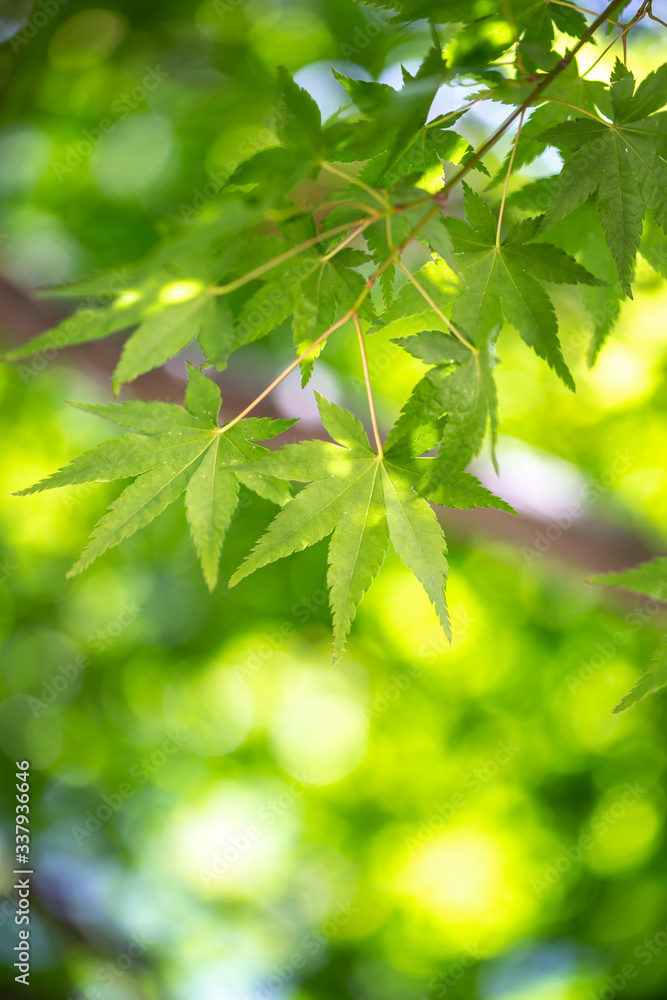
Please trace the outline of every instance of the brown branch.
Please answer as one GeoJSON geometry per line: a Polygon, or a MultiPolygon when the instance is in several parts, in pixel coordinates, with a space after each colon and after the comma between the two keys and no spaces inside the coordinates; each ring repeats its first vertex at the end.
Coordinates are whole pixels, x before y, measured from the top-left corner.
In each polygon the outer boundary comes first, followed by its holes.
{"type": "Polygon", "coordinates": [[[511,113],[493,134],[473,155],[445,185],[440,194],[445,197],[452,189],[496,144],[516,119],[523,115],[530,105],[540,98],[543,92],[563,71],[567,69],[576,55],[606,21],[616,8],[622,4],[625,0],[612,0],[601,15],[591,24],[580,40],[575,45],[557,64],[553,69],[542,78],[526,100],[511,113]]]}
{"type": "MultiPolygon", "coordinates": [[[[534,566],[555,561],[576,567],[577,574],[619,570],[638,563],[657,554],[647,546],[642,536],[608,520],[594,519],[584,515],[560,535],[542,556],[535,555],[534,566]]],[[[450,539],[469,543],[476,538],[500,540],[513,549],[534,548],[537,534],[545,531],[549,522],[525,515],[516,518],[499,511],[482,509],[462,510],[438,508],[437,512],[450,539]]],[[[52,328],[59,318],[6,280],[0,279],[0,312],[4,334],[11,346],[17,346],[52,328]]],[[[96,381],[107,384],[118,360],[120,339],[119,335],[104,340],[69,348],[57,356],[57,363],[85,371],[96,381]]],[[[124,390],[136,398],[156,399],[182,403],[186,382],[185,365],[172,364],[140,377],[124,390]]],[[[223,414],[230,419],[239,410],[254,391],[252,370],[240,368],[214,376],[223,391],[223,414]]],[[[305,435],[297,426],[283,436],[288,441],[327,436],[321,427],[311,425],[305,435]]],[[[265,399],[262,407],[263,415],[279,417],[285,414],[265,399]]]]}

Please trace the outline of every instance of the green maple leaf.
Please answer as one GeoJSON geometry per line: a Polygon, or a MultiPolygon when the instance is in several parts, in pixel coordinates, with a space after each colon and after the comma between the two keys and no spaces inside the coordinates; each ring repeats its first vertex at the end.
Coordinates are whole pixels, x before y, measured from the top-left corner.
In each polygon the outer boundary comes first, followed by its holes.
{"type": "Polygon", "coordinates": [[[618,714],[633,706],[640,700],[649,694],[658,692],[667,685],[667,637],[665,637],[658,648],[653,652],[645,669],[634,688],[626,695],[615,709],[613,713],[618,714]]]}
{"type": "MultiPolygon", "coordinates": [[[[398,91],[384,85],[382,91],[376,90],[379,99],[371,111],[370,102],[365,103],[364,110],[371,120],[367,131],[372,138],[385,137],[385,149],[389,149],[389,161],[393,162],[402,155],[407,145],[411,145],[414,136],[426,122],[431,105],[441,85],[452,75],[442,57],[442,46],[434,33],[433,44],[426,54],[414,77],[402,66],[403,87],[398,91]]],[[[348,90],[356,104],[358,87],[348,90]]],[[[338,75],[339,82],[348,87],[347,78],[338,75]]]]}
{"type": "MultiPolygon", "coordinates": [[[[390,307],[379,316],[374,329],[382,329],[388,334],[417,333],[429,328],[447,330],[447,326],[437,315],[412,282],[406,280],[398,291],[390,307]]],[[[452,311],[450,307],[461,290],[461,281],[443,258],[429,261],[414,273],[415,278],[421,286],[436,303],[440,304],[443,313],[447,314],[452,311]]],[[[451,240],[441,218],[437,218],[432,221],[438,224],[445,234],[447,241],[451,246],[451,240]]]]}
{"type": "Polygon", "coordinates": [[[72,577],[89,566],[100,555],[149,523],[179,497],[185,495],[187,520],[209,590],[213,590],[217,582],[219,559],[225,537],[238,503],[240,483],[274,503],[283,504],[292,496],[286,483],[256,471],[253,464],[268,452],[253,442],[270,438],[288,429],[295,420],[244,419],[224,433],[216,424],[221,403],[220,389],[191,364],[184,408],[168,403],[135,401],[119,404],[72,404],[135,431],[105,442],[82,455],[55,474],[18,494],[26,495],[63,486],[136,477],[111,506],[94,530],[91,541],[68,575],[72,577]]]}
{"type": "Polygon", "coordinates": [[[496,238],[497,223],[493,213],[485,201],[465,185],[466,222],[453,218],[444,220],[453,241],[454,256],[467,287],[455,304],[452,314],[453,323],[477,344],[483,344],[504,319],[516,329],[527,344],[554,369],[568,387],[574,390],[574,383],[561,351],[556,313],[542,282],[597,285],[602,283],[562,250],[550,244],[533,241],[542,219],[526,219],[514,226],[500,243],[496,238]]]}
{"type": "MultiPolygon", "coordinates": [[[[400,181],[409,176],[421,177],[434,167],[443,165],[446,161],[457,165],[463,163],[474,153],[474,149],[467,141],[451,128],[445,129],[438,126],[424,125],[405,141],[402,151],[397,155],[392,156],[385,139],[384,148],[374,155],[362,169],[359,176],[369,184],[389,189],[394,188],[400,181]]],[[[477,169],[487,172],[482,165],[476,164],[477,169]]]]}
{"type": "Polygon", "coordinates": [[[394,341],[415,357],[434,367],[417,383],[388,438],[388,445],[426,421],[438,421],[444,416],[448,417],[441,426],[439,455],[433,466],[435,481],[440,482],[443,477],[464,469],[481,448],[489,419],[491,423],[493,438],[492,443],[495,463],[495,438],[497,426],[497,400],[488,345],[480,352],[439,331],[428,331],[406,338],[398,338],[394,341]]]}
{"type": "MultiPolygon", "coordinates": [[[[318,336],[330,327],[358,300],[365,288],[365,281],[361,274],[353,269],[368,262],[370,258],[360,250],[345,248],[329,260],[315,258],[312,273],[303,281],[302,292],[293,310],[293,333],[294,345],[298,355],[304,352],[318,336]]],[[[315,359],[324,347],[324,342],[301,363],[302,386],[306,385],[312,375],[315,359]]],[[[361,308],[361,315],[368,318],[373,316],[367,301],[361,308]]]]}
{"type": "MultiPolygon", "coordinates": [[[[580,206],[550,229],[549,237],[552,242],[571,254],[577,253],[586,267],[604,280],[606,284],[580,286],[579,290],[587,309],[592,331],[590,346],[588,352],[588,364],[592,366],[618,318],[624,294],[618,282],[616,267],[610,252],[602,229],[597,223],[597,207],[589,200],[580,206]]],[[[548,177],[527,185],[509,198],[507,204],[531,215],[544,209],[550,200],[556,178],[548,177]]],[[[664,237],[654,223],[651,235],[656,236],[655,247],[659,247],[658,260],[663,256],[664,237]]],[[[650,251],[645,238],[642,243],[642,251],[649,260],[650,251]]]]}
{"type": "MultiPolygon", "coordinates": [[[[365,238],[373,259],[379,267],[384,263],[395,247],[407,240],[410,234],[425,215],[423,206],[416,208],[412,208],[382,220],[368,227],[365,233],[365,238]]],[[[393,292],[397,266],[393,263],[384,269],[380,277],[380,285],[385,306],[389,307],[393,299],[393,292]]]]}
{"type": "MultiPolygon", "coordinates": [[[[667,602],[667,557],[662,556],[620,573],[610,573],[593,576],[590,582],[604,586],[616,587],[667,602]]],[[[615,709],[615,713],[619,713],[631,707],[648,694],[656,692],[667,686],[667,636],[651,656],[647,666],[636,685],[615,709]]]]}
{"type": "Polygon", "coordinates": [[[314,177],[319,170],[320,155],[326,143],[326,137],[322,129],[321,116],[318,105],[307,91],[296,84],[285,66],[278,69],[279,100],[276,110],[276,133],[282,145],[262,149],[238,166],[227,182],[227,189],[244,188],[249,201],[268,207],[283,200],[305,177],[314,177]]]}
{"type": "Polygon", "coordinates": [[[523,32],[518,53],[518,64],[526,69],[532,69],[536,67],[547,70],[552,69],[559,55],[552,51],[554,42],[554,27],[573,37],[581,37],[587,29],[587,23],[580,11],[555,5],[548,0],[507,0],[518,32],[523,32]]]}
{"type": "Polygon", "coordinates": [[[139,327],[134,331],[125,344],[113,376],[113,385],[115,393],[124,384],[153,369],[161,366],[188,346],[201,330],[217,325],[219,302],[209,294],[208,288],[201,286],[197,289],[187,289],[185,299],[165,309],[164,304],[157,302],[153,312],[148,313],[139,327]]]}
{"type": "MultiPolygon", "coordinates": [[[[503,163],[493,178],[491,187],[504,183],[514,150],[512,165],[514,171],[530,164],[546,149],[548,144],[542,137],[547,130],[567,120],[572,111],[572,105],[591,113],[596,113],[597,107],[601,106],[605,99],[606,87],[601,81],[589,80],[578,75],[577,63],[574,59],[567,72],[553,80],[542,98],[543,103],[533,111],[521,129],[516,147],[508,150],[503,163]]],[[[517,81],[509,80],[485,94],[488,99],[514,105],[517,101],[517,81]]]]}
{"type": "Polygon", "coordinates": [[[414,20],[429,19],[436,24],[452,23],[469,24],[486,17],[494,10],[495,4],[490,4],[488,0],[421,0],[369,0],[369,5],[390,11],[393,16],[391,21],[400,22],[409,22],[414,20]]]}
{"type": "MultiPolygon", "coordinates": [[[[416,179],[432,168],[446,162],[460,164],[475,152],[471,145],[451,128],[444,129],[435,123],[427,125],[427,116],[439,88],[451,75],[442,58],[442,47],[434,35],[434,43],[414,77],[403,68],[403,88],[398,92],[388,85],[348,78],[333,70],[335,77],[344,87],[366,121],[365,128],[355,130],[355,138],[343,145],[341,150],[348,159],[352,154],[350,149],[355,148],[357,159],[368,161],[359,173],[360,178],[372,186],[392,189],[403,179],[413,175],[416,179]]],[[[451,127],[462,113],[451,116],[447,121],[451,127]]],[[[475,168],[487,172],[480,163],[475,168]]]]}
{"type": "Polygon", "coordinates": [[[570,120],[544,132],[538,138],[570,152],[555,185],[552,199],[541,228],[545,229],[571,212],[596,192],[600,217],[624,292],[631,298],[635,259],[640,243],[645,208],[650,211],[663,230],[667,233],[667,164],[662,154],[666,153],[667,113],[659,111],[667,102],[667,64],[652,72],[635,90],[635,77],[618,61],[612,76],[610,97],[613,122],[582,117],[570,120]]]}
{"type": "MultiPolygon", "coordinates": [[[[231,587],[256,570],[311,545],[330,535],[328,582],[334,627],[334,660],[342,654],[356,608],[380,570],[390,542],[406,566],[412,570],[424,588],[437,613],[445,633],[449,636],[449,620],[444,590],[448,573],[445,538],[434,511],[419,492],[428,487],[433,459],[419,457],[420,451],[433,446],[436,439],[420,434],[401,438],[380,457],[372,448],[362,425],[351,413],[317,395],[322,421],[336,444],[312,440],[287,446],[258,463],[259,470],[283,478],[309,483],[276,517],[268,529],[230,581],[231,587]]],[[[482,487],[474,477],[462,474],[434,494],[435,502],[466,506],[503,504],[482,487]]]]}
{"type": "MultiPolygon", "coordinates": [[[[451,127],[464,112],[450,115],[447,130],[434,123],[427,124],[427,117],[434,98],[440,86],[450,75],[442,58],[441,45],[435,40],[414,78],[403,68],[403,89],[398,92],[388,85],[345,77],[334,70],[335,77],[345,88],[365,120],[365,128],[352,128],[352,134],[338,151],[347,159],[367,160],[358,176],[370,185],[390,190],[407,177],[419,178],[432,168],[447,162],[460,164],[474,154],[473,147],[451,127]]],[[[475,169],[487,172],[483,164],[476,164],[475,169]]]]}
{"type": "Polygon", "coordinates": [[[584,34],[587,28],[587,22],[583,16],[578,10],[559,7],[550,3],[550,0],[510,0],[510,7],[518,27],[525,30],[524,39],[527,35],[532,40],[539,38],[548,48],[553,44],[554,36],[554,26],[573,37],[578,37],[584,34]]]}
{"type": "MultiPolygon", "coordinates": [[[[126,342],[114,378],[115,387],[167,362],[197,337],[207,356],[222,368],[228,354],[238,346],[226,302],[210,292],[220,275],[248,262],[245,248],[236,251],[233,258],[227,237],[258,220],[257,208],[248,209],[232,196],[220,201],[220,217],[216,223],[193,225],[192,232],[161,247],[141,264],[131,281],[115,272],[75,285],[66,286],[54,294],[73,298],[93,294],[99,300],[111,300],[101,308],[85,307],[62,321],[58,326],[4,355],[12,362],[43,351],[47,357],[64,348],[107,337],[113,333],[136,328],[126,342]]],[[[258,242],[249,241],[249,245],[256,249],[258,242]]]]}
{"type": "Polygon", "coordinates": [[[614,587],[627,590],[653,598],[663,600],[667,599],[667,556],[662,556],[630,569],[617,573],[611,573],[596,575],[590,578],[590,582],[600,585],[614,587]]]}
{"type": "Polygon", "coordinates": [[[285,67],[279,67],[280,100],[278,111],[278,137],[288,146],[294,146],[310,152],[316,157],[322,148],[322,127],[320,110],[316,102],[308,92],[296,84],[285,67]]]}

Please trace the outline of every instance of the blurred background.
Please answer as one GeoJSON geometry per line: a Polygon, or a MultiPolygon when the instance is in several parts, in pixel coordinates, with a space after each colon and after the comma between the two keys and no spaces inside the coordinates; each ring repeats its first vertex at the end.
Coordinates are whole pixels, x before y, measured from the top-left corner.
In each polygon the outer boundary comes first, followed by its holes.
{"type": "MultiPolygon", "coordinates": [[[[522,514],[442,511],[452,564],[449,592],[455,641],[445,643],[427,597],[395,557],[389,559],[358,613],[346,657],[331,668],[325,544],[275,564],[228,593],[224,582],[267,524],[275,508],[247,494],[224,551],[223,582],[212,597],[205,589],[179,504],[69,584],[64,576],[117,488],[99,485],[19,499],[11,495],[111,434],[99,419],[67,407],[66,399],[110,399],[108,377],[123,338],[0,369],[0,590],[1,678],[0,960],[6,997],[23,995],[14,980],[13,812],[15,760],[32,762],[32,993],[43,1000],[237,1000],[347,998],[354,1000],[608,1000],[617,995],[662,1000],[667,992],[667,861],[665,857],[665,698],[656,695],[620,717],[611,711],[636,680],[666,626],[659,603],[587,585],[591,573],[632,565],[664,547],[667,473],[665,285],[642,260],[637,289],[593,371],[584,364],[590,325],[576,296],[557,293],[564,349],[578,382],[576,398],[510,332],[501,338],[499,482],[483,455],[475,471],[522,514]]],[[[26,339],[64,313],[58,303],[34,299],[40,288],[117,267],[119,273],[209,203],[239,162],[271,143],[275,66],[284,62],[329,115],[345,101],[330,68],[399,85],[401,63],[413,70],[428,44],[427,26],[389,31],[382,11],[343,0],[230,0],[88,4],[79,0],[13,0],[0,5],[0,332],[8,347],[26,339]]],[[[243,351],[219,380],[231,411],[290,357],[290,331],[282,330],[243,351]]],[[[380,333],[368,340],[381,419],[387,427],[418,374],[380,333]]],[[[343,332],[317,364],[314,387],[366,414],[356,355],[343,332]]],[[[629,37],[629,63],[641,77],[660,62],[665,44],[658,25],[640,25],[629,37]]],[[[181,357],[123,392],[182,401],[185,363],[181,357]]],[[[263,412],[302,416],[304,433],[317,433],[312,396],[288,380],[263,412]]],[[[479,142],[507,110],[486,104],[460,128],[479,142]]],[[[521,176],[534,180],[559,168],[549,152],[521,176]]],[[[462,104],[458,87],[437,97],[446,110],[462,104]]],[[[611,54],[591,74],[608,79],[611,54]]]]}

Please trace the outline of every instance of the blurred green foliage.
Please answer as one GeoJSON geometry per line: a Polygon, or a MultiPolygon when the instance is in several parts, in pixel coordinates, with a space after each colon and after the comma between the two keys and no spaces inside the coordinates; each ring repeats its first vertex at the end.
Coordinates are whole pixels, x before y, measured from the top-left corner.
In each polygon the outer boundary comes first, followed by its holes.
{"type": "MultiPolygon", "coordinates": [[[[447,646],[425,594],[396,559],[389,560],[360,611],[347,656],[331,669],[324,546],[315,546],[228,592],[207,593],[178,507],[69,584],[63,578],[115,489],[82,487],[22,500],[9,496],[102,438],[98,421],[64,406],[61,399],[102,397],[106,389],[58,362],[44,369],[2,367],[0,626],[3,642],[0,717],[2,781],[0,952],[7,996],[22,995],[12,976],[14,760],[32,761],[31,819],[36,880],[32,903],[32,990],[43,1000],[230,1000],[347,997],[363,1000],[587,1000],[621,995],[662,1000],[667,984],[667,865],[664,852],[666,736],[660,695],[618,718],[611,711],[634,682],[665,626],[657,605],[589,587],[583,570],[478,530],[447,527],[454,573],[449,597],[456,639],[447,646]]],[[[354,62],[374,77],[417,54],[420,35],[368,30],[382,15],[350,3],[114,3],[99,9],[55,0],[32,9],[57,11],[33,36],[15,35],[0,50],[4,102],[0,129],[2,266],[9,278],[32,287],[92,273],[146,252],[163,226],[180,225],[242,156],[270,140],[271,87],[279,61],[308,81],[323,80],[331,63],[354,62]]],[[[547,452],[592,490],[587,517],[636,531],[655,549],[665,544],[665,291],[647,267],[636,299],[591,373],[583,367],[578,301],[559,293],[565,354],[573,360],[579,391],[574,399],[534,357],[507,346],[498,373],[504,429],[499,461],[547,452]]],[[[246,493],[222,562],[227,578],[271,518],[272,507],[246,493]]],[[[420,367],[385,368],[386,337],[369,338],[370,361],[382,371],[381,414],[392,417],[420,367]]],[[[330,345],[323,371],[335,385],[338,373],[357,375],[345,336],[330,345]]],[[[246,360],[246,369],[269,369],[285,350],[278,334],[246,360]]],[[[648,29],[634,38],[633,58],[649,65],[658,40],[648,29]]]]}

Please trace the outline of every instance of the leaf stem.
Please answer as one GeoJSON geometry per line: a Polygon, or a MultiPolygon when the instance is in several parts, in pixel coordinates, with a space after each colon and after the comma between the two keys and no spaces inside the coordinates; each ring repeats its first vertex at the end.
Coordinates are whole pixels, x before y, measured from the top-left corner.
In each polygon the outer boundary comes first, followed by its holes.
{"type": "Polygon", "coordinates": [[[644,4],[635,15],[625,26],[617,25],[623,29],[606,47],[600,55],[582,75],[582,79],[588,75],[600,62],[609,51],[616,45],[618,41],[622,41],[625,51],[627,35],[631,27],[638,23],[648,12],[644,4]]]}
{"type": "MultiPolygon", "coordinates": [[[[250,412],[320,344],[332,333],[353,318],[358,323],[358,310],[368,296],[375,281],[393,262],[404,273],[440,319],[444,322],[452,334],[478,358],[480,352],[456,328],[418,281],[398,259],[409,242],[441,208],[448,194],[456,184],[466,176],[495,145],[518,117],[522,123],[526,111],[533,102],[539,99],[549,84],[569,66],[576,55],[624,0],[612,0],[589,27],[573,48],[549,73],[545,74],[526,100],[512,112],[493,134],[461,167],[438,193],[438,200],[404,240],[392,250],[389,256],[376,270],[353,306],[335,323],[322,334],[235,418],[221,429],[221,433],[227,431],[250,412]]],[[[367,227],[385,215],[385,211],[378,211],[361,220],[339,226],[320,234],[266,263],[233,282],[210,290],[211,294],[225,294],[243,285],[301,252],[330,237],[356,227],[355,237],[367,227]]],[[[643,5],[638,14],[624,29],[624,34],[645,13],[643,5]]],[[[372,401],[369,396],[378,448],[380,448],[372,401]]],[[[366,358],[362,335],[360,342],[362,349],[362,358],[366,358]]],[[[415,205],[429,200],[431,196],[418,200],[415,205]]],[[[386,211],[393,212],[393,207],[389,204],[386,211]]],[[[516,148],[520,126],[515,141],[516,148]]]]}
{"type": "MultiPolygon", "coordinates": [[[[323,264],[327,262],[338,254],[342,250],[355,240],[361,235],[362,235],[366,226],[361,226],[350,233],[341,241],[328,253],[320,257],[320,260],[323,264]]],[[[388,214],[385,218],[389,219],[388,214]]]]}
{"type": "Polygon", "coordinates": [[[566,101],[551,97],[545,95],[542,99],[553,103],[557,103],[573,109],[586,116],[600,123],[607,125],[609,123],[600,116],[585,109],[566,101]]]}
{"type": "MultiPolygon", "coordinates": [[[[441,206],[436,202],[424,217],[398,245],[391,250],[391,252],[384,262],[378,267],[372,276],[371,283],[374,283],[392,264],[396,263],[401,254],[412,239],[415,238],[423,227],[435,215],[440,211],[441,206]]],[[[430,195],[426,200],[432,200],[430,195]]],[[[354,307],[358,308],[359,303],[354,307]]]]}
{"type": "Polygon", "coordinates": [[[294,247],[252,270],[241,277],[225,285],[211,287],[208,293],[212,295],[225,295],[239,288],[289,260],[303,251],[315,246],[330,237],[337,235],[357,226],[361,233],[369,225],[377,221],[384,213],[377,212],[364,219],[342,224],[315,236],[294,247]]]}
{"type": "MultiPolygon", "coordinates": [[[[597,12],[593,10],[583,7],[571,2],[567,2],[567,0],[551,0],[551,2],[561,6],[567,7],[592,16],[597,18],[597,12]]],[[[608,17],[607,21],[617,27],[624,27],[620,23],[608,17]]]]}
{"type": "Polygon", "coordinates": [[[446,113],[446,114],[425,124],[423,129],[429,129],[440,125],[449,119],[463,114],[469,110],[481,100],[487,99],[486,93],[483,93],[472,100],[466,105],[454,111],[446,113]]]}
{"type": "Polygon", "coordinates": [[[504,212],[509,186],[512,170],[517,150],[519,140],[522,128],[526,109],[524,109],[521,115],[508,166],[500,207],[497,226],[496,239],[496,247],[500,247],[500,238],[504,212]]]}
{"type": "Polygon", "coordinates": [[[313,203],[311,207],[313,214],[318,211],[327,210],[331,210],[342,205],[349,207],[359,208],[368,215],[374,214],[377,210],[373,207],[362,201],[345,198],[333,199],[324,198],[319,201],[313,203]]]}
{"type": "Polygon", "coordinates": [[[355,314],[354,306],[339,320],[334,323],[323,333],[294,361],[261,393],[242,411],[232,420],[219,429],[220,434],[226,433],[250,412],[265,398],[318,346],[332,333],[347,323],[355,314]]]}
{"type": "Polygon", "coordinates": [[[426,290],[408,269],[404,266],[402,262],[398,262],[397,267],[411,282],[420,294],[433,310],[436,314],[447,326],[451,333],[475,355],[479,355],[479,350],[462,335],[447,316],[441,310],[426,290]]]}
{"type": "Polygon", "coordinates": [[[667,23],[653,13],[652,7],[652,3],[649,3],[647,10],[648,17],[653,20],[666,27],[667,27],[667,23]]]}
{"type": "Polygon", "coordinates": [[[336,176],[347,181],[348,183],[357,185],[373,197],[386,209],[391,208],[390,202],[379,192],[358,177],[352,176],[324,161],[320,161],[320,166],[336,176]]]}
{"type": "Polygon", "coordinates": [[[364,336],[358,314],[355,311],[353,318],[356,328],[359,342],[370,413],[373,430],[379,458],[381,459],[383,455],[383,450],[377,422],[373,396],[366,350],[364,336]]]}
{"type": "Polygon", "coordinates": [[[556,65],[550,72],[544,75],[527,99],[511,113],[493,134],[450,179],[439,194],[447,195],[468,173],[495,145],[517,118],[527,110],[529,106],[539,98],[552,81],[568,68],[576,55],[607,20],[610,14],[625,1],[623,0],[611,0],[604,10],[589,27],[573,48],[556,65]]]}

